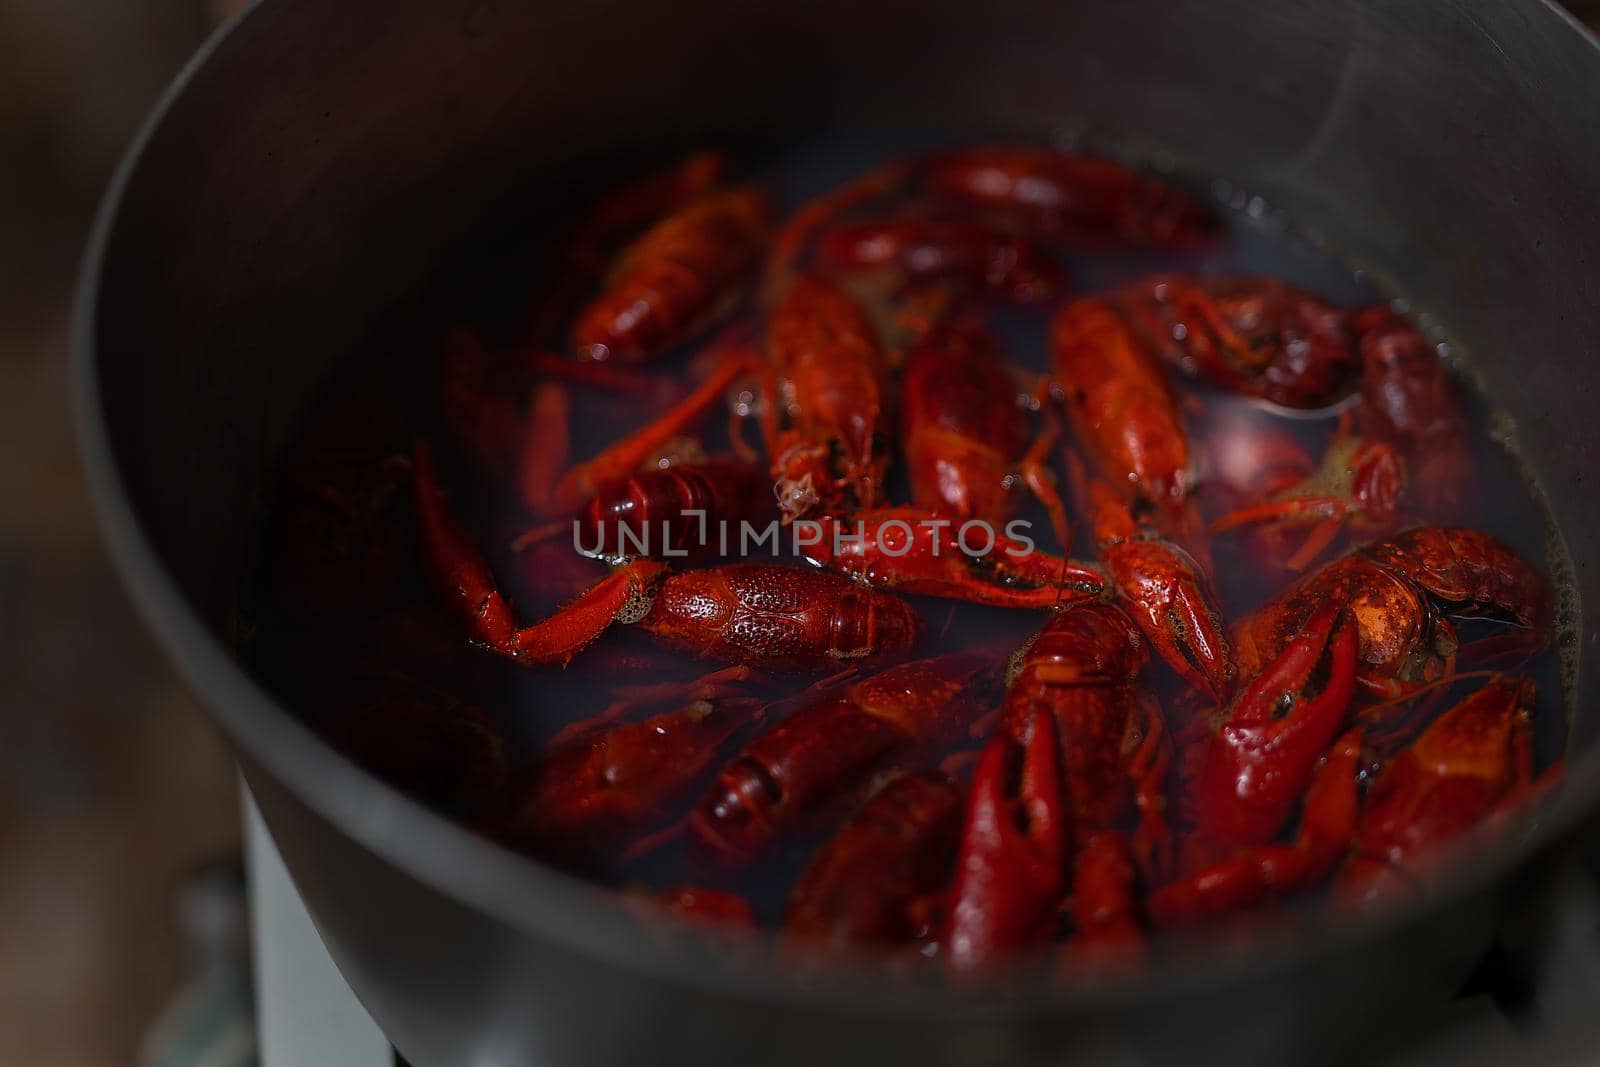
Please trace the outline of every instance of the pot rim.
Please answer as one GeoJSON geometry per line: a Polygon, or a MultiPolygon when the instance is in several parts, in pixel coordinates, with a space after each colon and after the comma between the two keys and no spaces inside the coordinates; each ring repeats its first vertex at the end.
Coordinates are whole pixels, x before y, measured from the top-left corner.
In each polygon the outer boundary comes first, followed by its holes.
{"type": "MultiPolygon", "coordinates": [[[[883,968],[834,957],[795,967],[791,958],[732,961],[698,938],[665,940],[639,924],[619,895],[496,844],[416,802],[328,746],[265,691],[227,646],[202,622],[160,561],[133,509],[110,442],[99,375],[98,329],[103,262],[128,189],[155,135],[227,41],[242,33],[269,0],[254,0],[209,37],[167,88],[122,157],[97,211],[77,280],[72,332],[73,385],[78,442],[97,519],[123,582],[168,656],[236,746],[310,809],[356,843],[417,882],[504,924],[616,967],[746,1000],[809,1003],[853,1014],[937,1011],[962,1016],[1126,1006],[1199,992],[1364,947],[1502,879],[1563,835],[1600,803],[1600,744],[1569,763],[1563,787],[1545,802],[1519,838],[1453,865],[1454,879],[1419,898],[1367,916],[1327,908],[1312,921],[1264,920],[1241,948],[1205,937],[1140,973],[1040,970],[1048,954],[1024,955],[996,969],[990,982],[885,982],[883,968]]],[[[1587,41],[1600,72],[1600,40],[1554,0],[1520,0],[1533,13],[1554,16],[1587,41]]]]}

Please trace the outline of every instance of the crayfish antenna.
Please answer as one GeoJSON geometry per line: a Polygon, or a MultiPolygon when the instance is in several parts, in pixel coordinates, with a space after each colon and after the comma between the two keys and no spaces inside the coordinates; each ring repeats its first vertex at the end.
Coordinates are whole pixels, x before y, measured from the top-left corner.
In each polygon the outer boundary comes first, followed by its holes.
{"type": "Polygon", "coordinates": [[[762,360],[758,366],[752,364],[751,371],[752,383],[741,389],[738,402],[730,407],[728,422],[728,436],[734,453],[742,462],[756,464],[761,457],[761,453],[751,446],[745,438],[745,424],[753,416],[759,429],[762,448],[770,461],[778,455],[778,423],[777,400],[779,393],[778,375],[775,368],[762,360]]]}
{"type": "Polygon", "coordinates": [[[614,692],[615,699],[597,714],[566,725],[546,743],[548,747],[558,747],[624,719],[634,718],[647,710],[671,704],[689,705],[697,701],[722,700],[741,695],[767,677],[750,667],[734,666],[716,670],[685,682],[670,682],[618,687],[614,692]]]}
{"type": "Polygon", "coordinates": [[[550,382],[545,382],[536,387],[529,402],[527,422],[519,458],[518,475],[519,487],[523,503],[536,514],[548,512],[560,473],[567,465],[570,445],[569,394],[563,386],[550,382]]]}
{"type": "Polygon", "coordinates": [[[542,544],[567,531],[571,524],[565,520],[554,520],[549,522],[539,524],[525,531],[514,539],[510,546],[512,551],[520,553],[542,544]]]}
{"type": "Polygon", "coordinates": [[[681,436],[704,419],[722,398],[726,390],[743,374],[760,367],[761,361],[752,350],[739,348],[727,351],[705,380],[686,397],[658,418],[611,445],[592,458],[566,470],[555,483],[545,514],[575,511],[605,482],[633,474],[673,439],[681,436]]]}
{"type": "Polygon", "coordinates": [[[564,357],[543,349],[522,347],[509,350],[503,358],[525,368],[540,380],[555,379],[571,385],[639,397],[647,402],[668,403],[681,398],[681,391],[672,378],[595,362],[564,357]]]}
{"type": "Polygon", "coordinates": [[[1265,522],[1286,521],[1319,522],[1330,519],[1343,520],[1351,510],[1350,502],[1345,498],[1334,496],[1297,496],[1253,504],[1227,513],[1210,523],[1208,529],[1211,534],[1223,533],[1241,526],[1265,522]]]}
{"type": "Polygon", "coordinates": [[[771,242],[761,290],[762,303],[773,305],[782,297],[798,273],[801,260],[820,230],[837,216],[894,191],[905,184],[911,173],[906,161],[895,161],[873,170],[804,205],[779,227],[771,242]]]}

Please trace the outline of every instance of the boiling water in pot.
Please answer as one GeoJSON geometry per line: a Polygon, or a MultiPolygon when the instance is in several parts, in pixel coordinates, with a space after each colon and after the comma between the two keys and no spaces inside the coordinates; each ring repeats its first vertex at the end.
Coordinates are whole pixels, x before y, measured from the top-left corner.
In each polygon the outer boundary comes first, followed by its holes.
{"type": "MultiPolygon", "coordinates": [[[[1091,482],[1136,524],[1133,538],[1234,624],[1365,544],[1418,546],[1410,528],[1457,519],[1498,539],[1496,550],[1549,576],[1543,511],[1482,396],[1451,371],[1471,462],[1467,515],[1435,514],[1437,455],[1402,443],[1370,460],[1357,355],[1321,401],[1291,409],[1159,362],[1155,348],[1204,326],[1203,310],[1143,322],[1133,333],[1172,393],[1195,481],[1180,509],[1128,476],[1093,439],[1122,409],[1082,410],[1051,324],[1072,299],[1119,292],[1171,307],[1200,279],[1266,275],[1346,310],[1385,305],[1391,297],[1259,201],[1222,183],[1185,183],[1197,218],[1215,214],[1216,239],[1168,240],[1139,229],[1090,241],[1027,210],[916,189],[938,138],[875,133],[800,142],[733,162],[666,160],[654,189],[581,240],[583,211],[489,238],[471,263],[442,269],[335,374],[288,455],[266,521],[253,654],[276,693],[349,755],[484,833],[598,880],[715,921],[791,927],[828,939],[963,959],[1053,939],[1134,946],[1166,924],[1235,919],[1278,901],[1315,901],[1330,885],[1379,899],[1415,874],[1397,839],[1447,837],[1550,781],[1566,737],[1556,657],[1528,634],[1535,593],[1495,559],[1483,564],[1501,586],[1423,599],[1430,642],[1390,678],[1354,681],[1339,643],[1368,647],[1370,587],[1333,584],[1313,595],[1336,613],[1299,619],[1254,660],[1226,650],[1206,664],[1195,626],[1161,605],[1142,636],[1137,584],[1101,567],[1057,603],[1063,616],[1099,611],[1138,649],[1134,674],[1052,721],[1059,746],[1035,745],[1040,720],[1007,704],[1006,685],[1069,686],[1027,658],[1059,647],[1035,635],[1051,616],[1035,596],[1022,606],[971,602],[1039,592],[1040,582],[974,563],[961,599],[895,586],[922,624],[906,647],[781,665],[721,644],[707,660],[623,620],[547,658],[487,648],[483,590],[442,569],[418,466],[437,476],[439,504],[524,625],[547,617],[611,573],[569,523],[595,486],[562,495],[561,473],[669,413],[732,352],[760,350],[797,279],[818,275],[869,324],[890,396],[920,346],[977,336],[1010,384],[995,419],[1023,427],[1070,513],[1070,545],[1057,542],[1049,509],[1023,489],[1021,455],[1006,476],[1006,515],[1044,552],[1108,565],[1115,550],[1096,540],[1091,482]],[[638,261],[653,224],[746,182],[768,189],[781,219],[894,157],[915,159],[910,177],[831,213],[799,243],[792,271],[772,271],[770,244],[713,285],[670,247],[665,256],[704,306],[670,321],[659,352],[573,352],[570,324],[638,261]],[[1512,713],[1503,714],[1497,778],[1472,762],[1486,746],[1446,745],[1449,709],[1497,685],[1527,706],[1532,750],[1522,768],[1512,713]],[[1295,771],[1265,755],[1220,755],[1230,721],[1254,699],[1270,724],[1317,713],[1332,724],[1295,771]],[[919,685],[940,727],[876,744],[857,737],[885,693],[857,688],[876,676],[909,707],[919,685]],[[1213,783],[1237,779],[1207,763],[1292,779],[1278,814],[1248,829],[1213,783]],[[1400,501],[1390,514],[1354,492],[1354,472],[1388,458],[1400,501]],[[838,701],[855,710],[815,735],[811,762],[783,726],[838,701]],[[1298,637],[1309,661],[1276,689],[1249,686],[1298,637]],[[1416,775],[1415,745],[1461,755],[1447,783],[1416,775]],[[879,255],[892,236],[930,246],[876,268],[841,260],[879,255]],[[983,824],[979,790],[995,786],[1012,831],[983,824]],[[764,825],[751,852],[748,826],[708,832],[730,810],[764,825]],[[1065,779],[1042,801],[1016,766],[1065,779]],[[979,266],[927,268],[935,259],[975,248],[979,266]],[[925,229],[840,231],[888,219],[917,220],[925,229]],[[1339,829],[1339,796],[1360,813],[1339,829]],[[1331,818],[1337,842],[1308,840],[1331,818]],[[1304,859],[1293,885],[1272,880],[1304,859]],[[923,672],[894,665],[943,657],[923,672]]],[[[723,462],[755,471],[764,515],[800,480],[775,469],[764,414],[795,433],[819,386],[751,363],[721,380],[707,409],[610,474],[723,462]]],[[[887,400],[871,445],[895,454],[880,485],[842,474],[830,489],[782,500],[798,520],[912,500],[920,491],[893,417],[887,400]]],[[[898,565],[883,558],[822,594],[864,606],[898,565]]],[[[752,558],[813,577],[815,553],[794,543],[794,523],[752,558]]],[[[819,471],[848,467],[849,439],[822,447],[819,471]]],[[[667,563],[687,574],[730,563],[733,552],[667,563]]],[[[661,601],[672,578],[650,571],[635,584],[661,601]]],[[[942,389],[979,389],[958,373],[942,389]]]]}

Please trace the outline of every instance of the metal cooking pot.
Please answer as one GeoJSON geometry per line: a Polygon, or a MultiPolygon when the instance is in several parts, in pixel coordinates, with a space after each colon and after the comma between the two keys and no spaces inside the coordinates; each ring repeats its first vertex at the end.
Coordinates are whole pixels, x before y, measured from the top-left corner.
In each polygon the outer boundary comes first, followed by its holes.
{"type": "MultiPolygon", "coordinates": [[[[343,760],[271,699],[230,653],[266,473],[304,401],[396,296],[497,219],[526,217],[545,191],[580,179],[583,163],[629,146],[769,139],[841,124],[937,125],[997,135],[1097,134],[1257,193],[1403,289],[1452,333],[1494,403],[1511,414],[1571,556],[1578,603],[1600,603],[1600,498],[1593,490],[1600,306],[1600,46],[1554,4],[1535,0],[1203,0],[978,4],[940,0],[765,4],[717,2],[393,0],[385,5],[269,0],[250,9],[191,63],[129,154],[104,204],[84,269],[76,329],[83,444],[109,541],[144,611],[231,738],[249,784],[333,956],[378,1023],[416,1067],[546,1063],[1057,1062],[1078,1056],[1199,1059],[1288,1053],[1330,1061],[1455,984],[1484,944],[1512,873],[1597,804],[1600,707],[1590,695],[1576,700],[1568,786],[1526,840],[1469,866],[1454,889],[1372,923],[1326,923],[1234,951],[1195,952],[1143,973],[1084,981],[1048,970],[990,984],[902,983],[862,967],[801,970],[711,953],[643,927],[608,895],[465,833],[343,760]]],[[[1575,619],[1577,681],[1600,670],[1600,629],[1575,619]]]]}

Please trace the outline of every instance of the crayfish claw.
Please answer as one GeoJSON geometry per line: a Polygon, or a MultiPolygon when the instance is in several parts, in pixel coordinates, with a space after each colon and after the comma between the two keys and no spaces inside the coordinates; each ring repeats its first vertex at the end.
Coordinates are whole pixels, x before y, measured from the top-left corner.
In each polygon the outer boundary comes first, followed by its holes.
{"type": "Polygon", "coordinates": [[[981,966],[999,952],[1025,944],[1043,934],[1062,892],[1066,831],[1059,750],[1054,716],[1043,710],[1031,714],[1020,739],[1001,729],[984,750],[974,774],[959,852],[945,944],[955,967],[981,966]]]}

